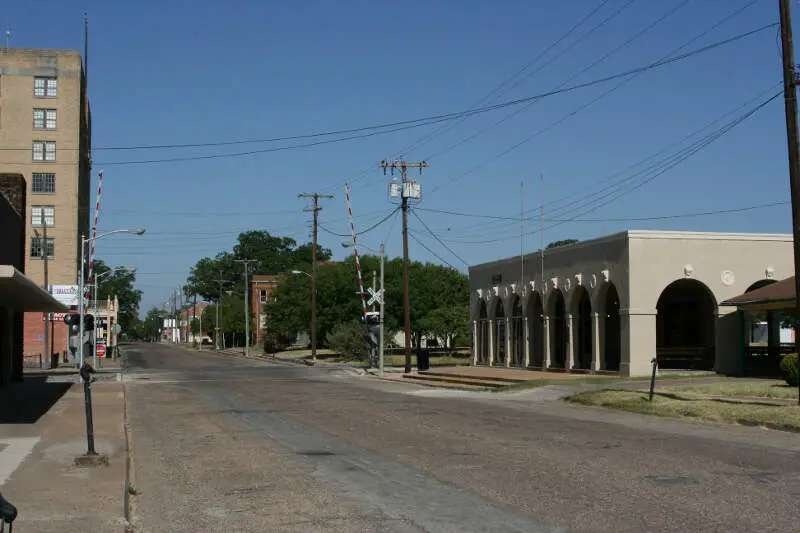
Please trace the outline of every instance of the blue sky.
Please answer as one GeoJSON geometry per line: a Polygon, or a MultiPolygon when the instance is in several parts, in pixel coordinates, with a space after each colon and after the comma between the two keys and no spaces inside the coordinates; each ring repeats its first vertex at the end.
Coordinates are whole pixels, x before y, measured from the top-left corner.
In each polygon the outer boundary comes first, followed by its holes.
{"type": "MultiPolygon", "coordinates": [[[[100,230],[134,226],[148,228],[145,237],[118,236],[97,242],[97,254],[108,263],[138,268],[143,310],[163,303],[199,258],[231,248],[239,230],[261,229],[307,242],[311,221],[296,193],[319,191],[337,195],[324,203],[320,221],[330,232],[349,233],[342,183],[350,180],[357,229],[370,226],[391,212],[386,179],[376,164],[424,138],[425,142],[401,154],[410,160],[428,159],[430,166],[421,177],[424,198],[417,214],[461,259],[450,253],[412,215],[410,226],[417,238],[456,268],[520,253],[519,222],[455,216],[421,209],[519,217],[521,181],[525,209],[536,209],[544,201],[545,219],[585,219],[546,227],[544,239],[589,238],[629,228],[759,232],[791,232],[789,205],[711,216],[642,220],[620,220],[742,208],[789,200],[783,98],[776,99],[691,158],[620,197],[615,195],[638,183],[633,175],[622,189],[603,190],[619,172],[725,115],[708,133],[777,93],[781,74],[777,27],[700,55],[641,74],[584,109],[575,111],[615,86],[620,80],[545,98],[521,111],[521,105],[471,117],[443,130],[437,125],[302,149],[233,157],[167,163],[123,164],[131,161],[223,154],[291,145],[287,142],[184,149],[110,150],[103,148],[275,138],[379,124],[468,109],[522,69],[595,8],[601,6],[588,20],[483,105],[528,96],[622,72],[657,61],[743,6],[751,5],[681,51],[685,52],[778,21],[777,2],[770,0],[575,0],[568,2],[521,0],[408,0],[402,3],[368,0],[96,2],[43,1],[6,3],[0,22],[12,25],[12,47],[82,48],[83,9],[91,20],[89,64],[95,170],[104,169],[100,230]],[[633,37],[632,41],[597,64],[591,65],[633,37]]],[[[370,246],[386,239],[389,254],[401,254],[400,222],[394,217],[362,238],[370,246]]],[[[526,250],[536,250],[540,239],[538,219],[526,222],[526,250]]],[[[320,231],[320,242],[342,257],[341,238],[320,231]]],[[[412,239],[411,258],[442,262],[412,239]]]]}

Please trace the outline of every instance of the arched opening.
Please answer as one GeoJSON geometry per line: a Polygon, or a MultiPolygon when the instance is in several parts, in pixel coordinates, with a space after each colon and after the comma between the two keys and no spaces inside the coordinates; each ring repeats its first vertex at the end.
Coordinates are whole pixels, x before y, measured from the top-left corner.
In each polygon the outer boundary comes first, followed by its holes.
{"type": "Polygon", "coordinates": [[[610,283],[606,291],[604,307],[604,347],[605,361],[604,370],[615,371],[619,371],[621,358],[621,325],[619,312],[620,308],[619,296],[615,286],[610,283]]]}
{"type": "Polygon", "coordinates": [[[578,287],[574,295],[575,323],[576,328],[575,363],[577,369],[591,369],[592,351],[592,341],[591,304],[588,292],[584,287],[578,287]]]}
{"type": "Polygon", "coordinates": [[[531,351],[529,362],[530,367],[542,368],[544,365],[544,316],[542,301],[539,293],[533,293],[529,299],[527,309],[529,331],[531,351]]]}
{"type": "Polygon", "coordinates": [[[565,304],[564,299],[560,291],[556,290],[553,295],[550,310],[551,344],[551,349],[552,359],[551,366],[555,368],[566,368],[567,341],[565,311],[565,304]]]}
{"type": "Polygon", "coordinates": [[[524,366],[525,346],[525,341],[524,318],[520,297],[515,295],[512,305],[512,310],[509,327],[511,328],[511,345],[510,364],[513,366],[524,366]]]}
{"type": "Polygon", "coordinates": [[[479,309],[477,323],[477,337],[475,343],[477,364],[488,364],[489,354],[489,324],[486,303],[482,300],[479,305],[479,309]]]}
{"type": "Polygon", "coordinates": [[[665,288],[658,301],[656,330],[657,342],[657,357],[660,368],[684,368],[710,370],[714,367],[715,345],[715,323],[716,303],[709,289],[699,281],[688,279],[682,279],[672,283],[665,288]]]}
{"type": "Polygon", "coordinates": [[[493,366],[504,366],[506,358],[506,327],[507,327],[503,303],[501,299],[497,299],[495,306],[495,320],[494,343],[494,357],[493,366]]]}

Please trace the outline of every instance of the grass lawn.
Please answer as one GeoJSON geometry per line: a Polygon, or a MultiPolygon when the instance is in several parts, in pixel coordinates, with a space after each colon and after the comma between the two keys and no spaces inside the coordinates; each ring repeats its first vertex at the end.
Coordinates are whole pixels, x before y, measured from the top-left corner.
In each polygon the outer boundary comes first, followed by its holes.
{"type": "Polygon", "coordinates": [[[784,380],[737,380],[733,379],[722,383],[702,384],[674,387],[666,387],[658,390],[662,392],[673,392],[699,394],[703,395],[727,397],[794,399],[798,397],[797,387],[789,387],[784,380]]]}
{"type": "Polygon", "coordinates": [[[732,398],[716,398],[692,392],[686,392],[683,387],[676,387],[668,392],[663,389],[657,391],[652,402],[648,401],[648,391],[610,389],[582,392],[569,397],[567,401],[586,405],[604,407],[665,417],[680,418],[714,422],[764,426],[784,430],[800,430],[800,406],[766,398],[752,401],[732,398]]]}
{"type": "MultiPolygon", "coordinates": [[[[471,358],[447,356],[435,356],[430,358],[430,367],[443,366],[453,366],[470,365],[471,358]]],[[[369,368],[368,361],[348,361],[340,359],[336,354],[322,356],[318,355],[318,359],[333,363],[345,363],[349,365],[364,368],[369,368]]],[[[384,357],[384,367],[403,367],[405,364],[405,355],[391,355],[384,357]]],[[[412,355],[411,360],[412,366],[416,367],[417,363],[416,355],[412,355]]]]}
{"type": "MultiPolygon", "coordinates": [[[[511,392],[551,385],[564,385],[566,386],[584,384],[609,384],[634,381],[650,382],[648,377],[595,376],[588,375],[584,377],[535,379],[523,382],[516,383],[505,387],[500,387],[492,389],[495,392],[511,392]]],[[[659,381],[681,379],[687,379],[706,378],[715,374],[710,373],[673,373],[657,376],[655,380],[659,381]]]]}

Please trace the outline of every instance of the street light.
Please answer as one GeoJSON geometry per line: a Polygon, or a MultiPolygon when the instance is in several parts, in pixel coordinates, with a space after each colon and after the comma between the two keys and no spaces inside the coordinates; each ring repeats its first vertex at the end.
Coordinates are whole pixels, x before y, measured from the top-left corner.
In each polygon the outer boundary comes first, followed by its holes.
{"type": "MultiPolygon", "coordinates": [[[[86,254],[85,249],[87,244],[93,239],[81,235],[81,270],[79,282],[79,359],[80,368],[84,366],[84,319],[85,307],[84,302],[85,280],[85,266],[86,254]]],[[[102,233],[94,237],[95,240],[115,234],[120,233],[127,233],[139,236],[145,233],[146,230],[142,228],[117,229],[102,233]]]]}
{"type": "MultiPolygon", "coordinates": [[[[384,373],[384,304],[385,300],[384,281],[384,275],[385,251],[384,244],[382,241],[379,248],[380,264],[380,289],[379,308],[380,312],[379,319],[379,373],[382,377],[384,373]]],[[[346,241],[341,243],[343,248],[353,248],[355,243],[346,241]]],[[[376,254],[376,251],[368,246],[361,244],[364,248],[376,254]]]]}
{"type": "MultiPolygon", "coordinates": [[[[96,316],[97,312],[97,303],[98,283],[100,279],[110,274],[117,272],[125,271],[133,273],[137,269],[122,266],[114,268],[94,276],[93,308],[96,316]]],[[[93,346],[93,362],[95,367],[97,367],[97,337],[95,332],[93,346]]],[[[108,309],[107,312],[107,322],[106,320],[107,327],[109,326],[108,315],[108,309]]]]}
{"type": "MultiPolygon", "coordinates": [[[[82,233],[80,250],[81,254],[81,268],[79,282],[79,337],[78,342],[80,366],[80,373],[84,388],[85,412],[85,417],[87,436],[87,456],[97,456],[94,442],[90,388],[92,379],[91,375],[95,370],[84,363],[84,321],[85,305],[84,301],[86,247],[91,238],[86,238],[82,233]]],[[[128,233],[140,236],[145,233],[145,229],[139,228],[133,229],[119,229],[106,232],[95,236],[94,240],[118,233],[128,233]]]]}
{"type": "Polygon", "coordinates": [[[316,292],[315,279],[312,275],[300,270],[293,270],[290,272],[294,275],[305,275],[312,279],[312,293],[311,326],[311,346],[312,364],[316,365],[316,292]]]}

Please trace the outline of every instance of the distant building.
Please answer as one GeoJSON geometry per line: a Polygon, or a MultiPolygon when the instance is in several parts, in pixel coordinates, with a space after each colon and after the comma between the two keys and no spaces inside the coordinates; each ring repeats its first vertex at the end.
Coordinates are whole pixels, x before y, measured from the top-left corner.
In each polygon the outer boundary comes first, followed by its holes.
{"type": "Polygon", "coordinates": [[[202,313],[209,304],[203,301],[194,304],[190,304],[180,313],[180,338],[179,342],[186,342],[192,344],[197,343],[201,343],[204,339],[211,343],[211,338],[202,326],[202,313]],[[198,322],[198,333],[193,333],[191,325],[195,318],[198,322]]]}
{"type": "Polygon", "coordinates": [[[250,296],[251,316],[255,325],[255,329],[253,333],[253,345],[258,346],[263,344],[268,317],[264,310],[264,307],[271,297],[271,293],[278,285],[279,276],[273,275],[252,275],[250,282],[250,296]]]}
{"type": "MultiPolygon", "coordinates": [[[[59,292],[61,301],[71,303],[75,301],[80,264],[80,235],[89,233],[91,117],[81,56],[78,51],[44,49],[0,48],[0,144],[4,149],[0,171],[22,174],[26,183],[25,273],[39,285],[44,285],[44,265],[47,261],[49,285],[59,292]]],[[[24,349],[26,353],[64,352],[67,348],[67,329],[59,315],[53,324],[52,347],[46,350],[43,344],[43,314],[31,311],[24,316],[24,349]]]]}

